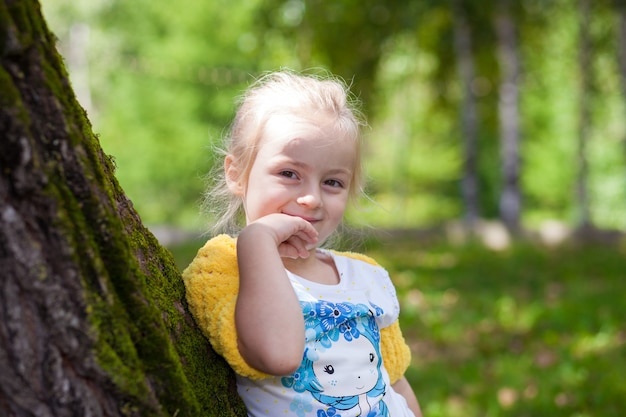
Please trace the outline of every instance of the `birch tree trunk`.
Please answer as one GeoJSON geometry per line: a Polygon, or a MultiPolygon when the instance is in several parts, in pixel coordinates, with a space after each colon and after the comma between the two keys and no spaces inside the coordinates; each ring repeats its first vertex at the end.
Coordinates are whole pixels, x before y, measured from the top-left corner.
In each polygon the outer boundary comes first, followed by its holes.
{"type": "Polygon", "coordinates": [[[515,23],[511,14],[511,0],[499,0],[496,18],[496,33],[498,41],[498,55],[501,72],[501,82],[499,88],[499,97],[498,108],[500,132],[502,171],[502,179],[503,183],[500,200],[500,217],[509,231],[515,233],[519,232],[521,208],[520,173],[519,92],[520,66],[515,23]]]}
{"type": "Polygon", "coordinates": [[[579,40],[579,60],[580,88],[578,132],[577,159],[576,200],[578,212],[577,221],[579,228],[584,229],[590,228],[592,224],[590,212],[590,208],[588,186],[588,163],[587,146],[591,121],[591,85],[592,81],[591,66],[591,49],[589,28],[590,22],[590,9],[591,5],[589,0],[579,0],[580,29],[579,40]]]}
{"type": "Polygon", "coordinates": [[[473,92],[472,85],[475,79],[475,68],[472,50],[472,35],[466,12],[463,8],[462,0],[455,0],[453,3],[454,35],[455,54],[457,58],[457,69],[462,86],[461,123],[461,132],[463,144],[463,175],[461,183],[461,190],[464,206],[464,223],[466,228],[473,232],[480,216],[478,190],[477,160],[478,150],[478,114],[476,98],[473,92]]]}
{"type": "MultiPolygon", "coordinates": [[[[618,63],[621,82],[622,90],[622,99],[626,102],[626,0],[616,0],[616,6],[619,23],[617,32],[618,58],[618,63]]],[[[626,162],[626,137],[623,137],[623,143],[624,159],[626,162]]],[[[625,187],[626,185],[626,177],[625,179],[625,187]]],[[[625,168],[625,174],[626,172],[626,166],[625,168]]]]}
{"type": "Polygon", "coordinates": [[[232,372],[204,340],[186,309],[183,284],[171,256],[144,226],[114,177],[114,162],[103,153],[82,108],[77,101],[36,0],[1,0],[0,11],[0,416],[242,416],[246,413],[234,389],[232,372]]]}

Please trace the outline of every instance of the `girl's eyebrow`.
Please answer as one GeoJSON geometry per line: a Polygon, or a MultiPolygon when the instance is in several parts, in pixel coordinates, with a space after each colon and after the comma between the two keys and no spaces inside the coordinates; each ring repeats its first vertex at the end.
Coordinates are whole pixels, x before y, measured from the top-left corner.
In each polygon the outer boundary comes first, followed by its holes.
{"type": "Polygon", "coordinates": [[[330,170],[328,173],[333,175],[338,174],[344,174],[349,176],[352,174],[352,170],[345,168],[341,167],[343,168],[338,168],[330,170]]]}
{"type": "Polygon", "coordinates": [[[271,159],[273,165],[279,165],[288,164],[293,165],[297,167],[307,168],[308,164],[305,163],[291,157],[281,155],[276,157],[272,158],[271,159]]]}
{"type": "MultiPolygon", "coordinates": [[[[311,165],[301,161],[294,159],[290,157],[282,157],[276,162],[279,164],[284,163],[288,163],[302,169],[307,169],[311,168],[311,165]]],[[[344,174],[349,176],[352,174],[352,170],[344,167],[340,167],[336,168],[333,168],[327,171],[327,174],[333,175],[344,174]]]]}

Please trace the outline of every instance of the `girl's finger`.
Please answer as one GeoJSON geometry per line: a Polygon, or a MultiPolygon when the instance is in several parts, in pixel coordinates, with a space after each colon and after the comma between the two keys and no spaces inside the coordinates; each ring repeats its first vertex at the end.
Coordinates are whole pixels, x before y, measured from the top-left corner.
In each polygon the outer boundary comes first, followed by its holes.
{"type": "Polygon", "coordinates": [[[311,248],[307,247],[314,243],[308,241],[297,235],[292,235],[291,237],[282,243],[279,247],[279,254],[281,251],[281,246],[285,247],[283,251],[282,251],[285,255],[282,256],[290,256],[286,254],[295,255],[295,257],[300,257],[305,258],[309,256],[311,248]]]}
{"type": "Polygon", "coordinates": [[[297,248],[287,243],[282,243],[278,248],[279,254],[281,257],[286,258],[296,259],[300,256],[297,248]]]}

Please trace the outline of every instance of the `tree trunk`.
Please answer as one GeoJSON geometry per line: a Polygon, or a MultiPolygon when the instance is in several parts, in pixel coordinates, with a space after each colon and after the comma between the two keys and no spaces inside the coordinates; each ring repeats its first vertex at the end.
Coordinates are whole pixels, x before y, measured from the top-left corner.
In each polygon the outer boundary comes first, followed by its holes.
{"type": "MultiPolygon", "coordinates": [[[[617,34],[618,56],[618,62],[622,91],[622,98],[626,103],[626,0],[616,0],[615,4],[617,11],[619,22],[617,34]]],[[[626,161],[626,137],[622,138],[623,145],[624,157],[624,161],[626,161]]]]}
{"type": "Polygon", "coordinates": [[[478,114],[476,98],[472,88],[475,77],[475,68],[472,50],[472,43],[471,32],[466,12],[460,0],[453,1],[454,35],[455,54],[457,58],[457,70],[461,81],[463,93],[461,109],[461,134],[463,142],[463,153],[464,161],[461,185],[461,192],[464,204],[464,223],[466,228],[472,231],[476,228],[480,214],[479,207],[477,166],[478,144],[478,114]]]}
{"type": "Polygon", "coordinates": [[[586,229],[592,226],[590,210],[588,187],[588,163],[587,146],[591,121],[591,84],[592,80],[591,55],[591,49],[589,28],[590,24],[590,9],[591,5],[589,0],[580,0],[579,5],[580,24],[579,45],[580,96],[579,105],[579,118],[577,156],[577,165],[576,196],[578,212],[577,221],[579,228],[586,229]]]}
{"type": "Polygon", "coordinates": [[[234,389],[233,376],[227,365],[212,350],[195,325],[185,306],[183,283],[171,257],[144,226],[115,179],[113,160],[103,153],[82,108],[76,99],[36,0],[3,0],[0,4],[0,289],[0,416],[242,416],[246,413],[234,389]]]}
{"type": "Polygon", "coordinates": [[[521,208],[519,139],[519,90],[520,66],[515,23],[512,18],[510,0],[499,0],[496,21],[496,32],[498,40],[498,51],[501,74],[501,82],[499,88],[499,117],[501,148],[502,174],[503,183],[500,200],[500,217],[509,231],[515,233],[519,232],[521,208]]]}

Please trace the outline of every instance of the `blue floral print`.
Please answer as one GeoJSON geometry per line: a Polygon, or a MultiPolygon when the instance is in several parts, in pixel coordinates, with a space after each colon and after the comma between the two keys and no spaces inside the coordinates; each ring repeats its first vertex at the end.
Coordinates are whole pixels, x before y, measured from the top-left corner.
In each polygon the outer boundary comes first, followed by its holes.
{"type": "Polygon", "coordinates": [[[306,397],[303,395],[296,395],[290,405],[290,410],[295,412],[299,417],[304,417],[306,413],[311,412],[313,407],[312,405],[312,401],[310,397],[306,397]]]}
{"type": "Polygon", "coordinates": [[[331,407],[327,410],[318,410],[317,413],[317,417],[341,417],[341,415],[339,414],[337,414],[337,410],[333,407],[331,407]]]}
{"type": "Polygon", "coordinates": [[[353,305],[348,303],[339,303],[321,302],[316,304],[319,317],[319,323],[323,331],[328,331],[337,327],[348,319],[352,317],[353,309],[353,305]]]}

